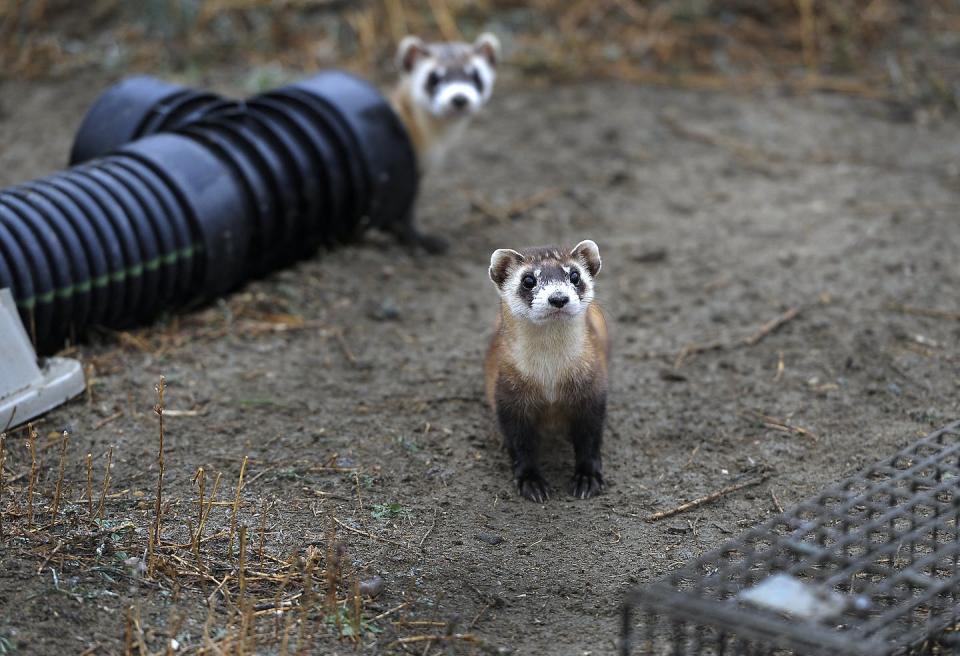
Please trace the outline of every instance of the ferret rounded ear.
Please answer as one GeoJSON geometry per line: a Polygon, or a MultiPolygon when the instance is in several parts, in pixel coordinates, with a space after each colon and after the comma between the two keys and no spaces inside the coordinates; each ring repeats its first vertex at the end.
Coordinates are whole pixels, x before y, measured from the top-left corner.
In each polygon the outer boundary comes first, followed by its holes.
{"type": "Polygon", "coordinates": [[[508,278],[511,267],[523,261],[523,256],[517,251],[510,249],[498,249],[492,253],[489,271],[489,276],[491,280],[499,289],[508,278]]]}
{"type": "Polygon", "coordinates": [[[479,54],[487,60],[491,67],[496,67],[500,57],[500,43],[498,38],[493,34],[488,32],[480,35],[473,44],[474,51],[479,54]]]}
{"type": "Polygon", "coordinates": [[[407,35],[399,44],[396,57],[397,65],[401,70],[407,73],[411,72],[415,66],[418,59],[429,55],[429,51],[427,46],[421,38],[411,35],[407,35]]]}
{"type": "Polygon", "coordinates": [[[584,262],[591,276],[596,276],[599,272],[602,264],[597,244],[593,241],[588,239],[581,242],[575,246],[571,252],[572,256],[581,258],[584,262]]]}

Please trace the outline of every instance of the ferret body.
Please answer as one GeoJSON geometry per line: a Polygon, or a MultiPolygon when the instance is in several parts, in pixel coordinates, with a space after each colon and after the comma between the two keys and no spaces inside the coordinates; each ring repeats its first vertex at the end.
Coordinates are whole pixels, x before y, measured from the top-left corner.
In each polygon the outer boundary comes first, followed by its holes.
{"type": "Polygon", "coordinates": [[[596,243],[586,239],[569,252],[553,247],[522,250],[499,249],[492,254],[489,274],[501,297],[500,315],[485,360],[485,383],[487,400],[492,408],[512,461],[515,482],[522,497],[543,503],[550,493],[537,463],[540,440],[550,434],[566,436],[574,443],[575,467],[571,490],[575,497],[588,498],[604,488],[601,449],[608,385],[609,340],[604,315],[594,301],[594,280],[602,265],[596,243]]]}
{"type": "MultiPolygon", "coordinates": [[[[499,42],[493,34],[483,34],[472,44],[457,42],[427,44],[417,37],[407,36],[398,47],[397,62],[401,77],[390,96],[391,104],[403,123],[415,148],[420,176],[439,167],[448,151],[456,144],[470,120],[488,101],[492,93],[499,54],[499,42]]],[[[416,230],[412,211],[406,222],[398,228],[397,235],[405,242],[422,246],[427,252],[436,253],[446,250],[446,242],[438,237],[421,234],[416,230]]]]}

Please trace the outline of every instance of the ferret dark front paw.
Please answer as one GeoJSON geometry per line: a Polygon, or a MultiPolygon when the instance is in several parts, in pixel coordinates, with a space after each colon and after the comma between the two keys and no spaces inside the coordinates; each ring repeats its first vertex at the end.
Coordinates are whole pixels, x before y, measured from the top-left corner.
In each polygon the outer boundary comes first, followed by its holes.
{"type": "Polygon", "coordinates": [[[528,472],[517,477],[516,482],[520,495],[529,500],[538,503],[543,503],[547,501],[549,497],[549,493],[547,483],[538,472],[528,472]]]}
{"type": "Polygon", "coordinates": [[[446,253],[449,248],[449,242],[443,238],[433,235],[420,233],[416,237],[416,244],[426,252],[431,255],[440,255],[446,253]]]}
{"type": "Polygon", "coordinates": [[[602,491],[604,487],[604,482],[602,474],[598,471],[590,472],[577,472],[574,476],[571,487],[571,494],[580,499],[586,499],[596,495],[602,491]]]}

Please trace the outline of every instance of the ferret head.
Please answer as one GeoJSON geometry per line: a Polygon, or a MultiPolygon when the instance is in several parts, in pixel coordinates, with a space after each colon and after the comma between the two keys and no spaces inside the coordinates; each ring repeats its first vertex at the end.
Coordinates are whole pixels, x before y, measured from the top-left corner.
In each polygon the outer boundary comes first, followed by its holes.
{"type": "Polygon", "coordinates": [[[397,54],[397,62],[403,74],[408,77],[412,96],[415,103],[433,116],[441,118],[452,118],[469,116],[477,112],[490,98],[495,78],[495,69],[499,55],[499,41],[495,35],[487,33],[482,35],[472,44],[453,42],[428,44],[414,36],[407,36],[400,43],[397,54]]]}
{"type": "Polygon", "coordinates": [[[568,252],[558,247],[533,248],[520,251],[509,249],[498,249],[492,254],[489,275],[509,311],[515,316],[539,324],[570,319],[584,314],[594,297],[594,280],[601,267],[601,260],[596,242],[584,240],[568,252]]]}

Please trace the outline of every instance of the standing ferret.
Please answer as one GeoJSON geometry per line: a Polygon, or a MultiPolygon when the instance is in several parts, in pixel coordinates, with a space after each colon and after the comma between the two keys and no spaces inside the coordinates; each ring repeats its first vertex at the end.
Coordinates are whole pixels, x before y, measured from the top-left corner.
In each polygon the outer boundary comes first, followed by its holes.
{"type": "MultiPolygon", "coordinates": [[[[400,43],[397,53],[397,63],[401,76],[390,98],[393,107],[405,126],[416,152],[420,177],[440,166],[446,153],[458,140],[469,121],[491,98],[500,48],[498,37],[485,32],[472,44],[460,42],[427,43],[415,36],[407,36],[400,43]]],[[[429,253],[441,253],[447,249],[446,241],[438,237],[421,233],[416,229],[412,210],[406,220],[396,228],[401,242],[418,245],[429,253]]]]}
{"type": "Polygon", "coordinates": [[[592,240],[584,240],[568,252],[554,246],[522,250],[498,249],[492,254],[489,275],[502,298],[499,319],[485,359],[486,399],[493,409],[513,465],[514,478],[521,496],[539,503],[548,499],[548,487],[539,470],[538,455],[540,440],[548,434],[566,434],[573,443],[576,464],[570,493],[579,498],[589,498],[603,489],[601,446],[608,387],[609,341],[603,313],[594,302],[594,280],[602,267],[598,247],[592,240]]]}

